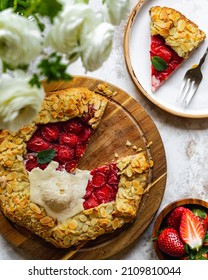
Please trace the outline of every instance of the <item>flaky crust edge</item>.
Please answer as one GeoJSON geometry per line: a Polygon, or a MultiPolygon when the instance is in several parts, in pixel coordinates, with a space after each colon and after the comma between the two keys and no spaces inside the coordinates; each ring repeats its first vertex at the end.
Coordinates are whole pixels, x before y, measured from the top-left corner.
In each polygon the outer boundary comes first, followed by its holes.
{"type": "Polygon", "coordinates": [[[172,8],[166,7],[155,6],[150,8],[150,12],[151,20],[150,25],[151,35],[158,35],[162,36],[165,40],[166,44],[170,46],[180,57],[187,59],[192,51],[197,48],[206,37],[206,35],[203,31],[199,29],[198,25],[193,22],[186,17],[178,11],[172,8]]]}

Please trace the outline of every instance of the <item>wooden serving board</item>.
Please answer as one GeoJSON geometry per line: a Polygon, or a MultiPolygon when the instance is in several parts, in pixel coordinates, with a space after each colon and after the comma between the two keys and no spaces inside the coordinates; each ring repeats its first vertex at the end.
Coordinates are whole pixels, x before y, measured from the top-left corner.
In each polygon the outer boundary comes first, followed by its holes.
{"type": "MultiPolygon", "coordinates": [[[[166,183],[166,159],[162,140],[154,123],[143,107],[138,104],[134,99],[121,89],[111,84],[107,84],[108,88],[116,94],[109,98],[109,102],[102,120],[97,129],[91,138],[88,148],[78,167],[81,169],[90,169],[116,160],[115,153],[120,157],[136,153],[132,146],[135,146],[147,152],[148,157],[154,161],[154,165],[149,176],[152,186],[149,191],[143,197],[138,215],[134,222],[118,230],[113,233],[102,236],[93,241],[83,244],[78,247],[70,249],[56,249],[46,242],[35,236],[30,235],[27,231],[19,228],[17,229],[7,220],[1,214],[0,219],[0,234],[13,246],[20,250],[26,259],[105,259],[117,253],[136,240],[144,231],[150,223],[155,215],[159,207],[163,197],[166,183]],[[132,144],[129,148],[126,144],[127,140],[132,144]]],[[[98,85],[105,82],[87,77],[75,77],[71,82],[61,82],[46,84],[45,88],[47,92],[54,91],[71,87],[86,87],[99,93],[98,85]]]]}

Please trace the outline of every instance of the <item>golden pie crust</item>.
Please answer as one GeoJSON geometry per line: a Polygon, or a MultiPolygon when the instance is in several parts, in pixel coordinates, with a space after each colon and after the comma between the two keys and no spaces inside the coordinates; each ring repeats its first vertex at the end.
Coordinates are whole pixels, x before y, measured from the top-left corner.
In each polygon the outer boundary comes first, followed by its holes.
{"type": "Polygon", "coordinates": [[[150,9],[151,22],[150,25],[151,31],[151,35],[158,35],[162,36],[165,40],[166,44],[172,48],[181,58],[187,59],[192,51],[197,48],[200,44],[206,38],[206,34],[203,31],[199,29],[197,25],[191,21],[178,11],[172,8],[155,6],[150,9]]]}
{"type": "Polygon", "coordinates": [[[149,170],[153,162],[148,162],[144,153],[141,153],[118,160],[117,165],[120,171],[120,178],[116,200],[113,202],[102,204],[94,208],[85,210],[59,224],[56,219],[48,216],[44,208],[30,201],[30,185],[28,173],[25,168],[24,161],[24,156],[27,152],[26,147],[26,143],[31,137],[37,128],[36,124],[43,124],[55,122],[66,121],[74,117],[80,117],[84,115],[88,112],[88,105],[92,104],[96,112],[89,122],[94,129],[98,126],[107,105],[107,98],[91,91],[85,88],[73,88],[65,90],[61,90],[48,94],[43,103],[41,111],[33,123],[20,129],[16,134],[5,130],[0,132],[0,208],[4,215],[13,222],[28,229],[52,244],[56,247],[62,248],[66,248],[97,237],[106,233],[112,232],[126,223],[132,221],[137,214],[141,199],[147,186],[149,170]]]}

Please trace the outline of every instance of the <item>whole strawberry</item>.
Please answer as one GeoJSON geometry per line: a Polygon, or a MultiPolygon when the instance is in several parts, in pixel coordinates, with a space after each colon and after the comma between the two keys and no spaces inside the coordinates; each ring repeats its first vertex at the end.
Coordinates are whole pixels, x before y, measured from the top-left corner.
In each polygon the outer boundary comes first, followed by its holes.
{"type": "Polygon", "coordinates": [[[179,230],[181,219],[183,213],[185,208],[183,206],[179,206],[172,210],[167,219],[167,226],[170,227],[175,228],[173,229],[179,230]]]}
{"type": "Polygon", "coordinates": [[[174,228],[165,228],[160,234],[157,241],[159,249],[164,253],[168,254],[169,256],[176,257],[181,257],[185,255],[185,251],[183,242],[182,242],[178,233],[174,228]]]}

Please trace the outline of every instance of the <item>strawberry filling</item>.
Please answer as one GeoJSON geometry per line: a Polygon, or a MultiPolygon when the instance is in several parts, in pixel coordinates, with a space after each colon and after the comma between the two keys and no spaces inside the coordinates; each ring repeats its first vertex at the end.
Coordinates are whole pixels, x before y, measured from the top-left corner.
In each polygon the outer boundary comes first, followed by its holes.
{"type": "MultiPolygon", "coordinates": [[[[36,131],[27,143],[27,152],[25,164],[26,168],[29,172],[33,169],[38,167],[43,170],[47,167],[49,163],[39,163],[38,158],[39,153],[50,149],[54,151],[55,153],[53,160],[59,163],[57,170],[65,170],[70,173],[75,171],[78,163],[85,151],[91,135],[93,131],[88,124],[89,117],[88,115],[83,118],[75,118],[65,122],[60,122],[52,124],[39,125],[36,131]]],[[[85,196],[83,197],[84,201],[83,205],[84,209],[93,208],[103,203],[107,203],[115,200],[119,181],[118,169],[115,163],[107,165],[93,169],[90,173],[92,177],[88,182],[85,196]]],[[[93,115],[93,108],[90,108],[90,114],[93,115]]]]}
{"type": "Polygon", "coordinates": [[[85,200],[83,204],[85,210],[86,209],[87,209],[95,207],[103,203],[107,203],[115,200],[118,188],[119,177],[118,170],[116,164],[111,164],[93,169],[90,173],[92,175],[92,179],[89,181],[86,189],[86,193],[84,197],[85,200]]]}
{"type": "Polygon", "coordinates": [[[46,168],[48,164],[42,164],[38,163],[37,156],[38,153],[45,150],[51,149],[55,150],[55,156],[53,160],[59,162],[59,170],[65,168],[67,172],[72,172],[75,170],[80,159],[83,155],[85,151],[91,135],[93,131],[86,121],[80,118],[73,118],[68,121],[51,124],[38,125],[37,129],[31,138],[27,143],[26,170],[30,171],[34,168],[39,167],[42,169],[46,168]]]}
{"type": "Polygon", "coordinates": [[[151,66],[152,86],[152,90],[154,91],[160,87],[161,85],[184,60],[183,58],[179,57],[177,53],[165,44],[165,40],[159,35],[153,35],[155,36],[151,36],[150,57],[152,60],[152,57],[157,56],[161,58],[166,62],[167,66],[166,70],[160,71],[156,70],[154,66],[153,65],[151,66]]]}

